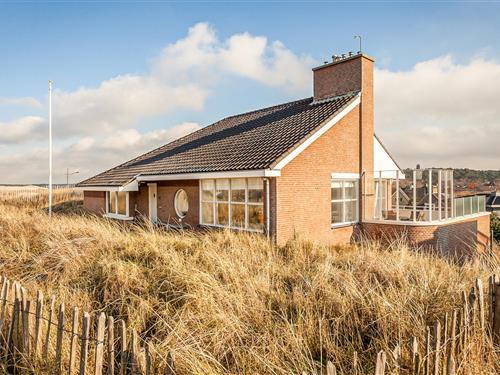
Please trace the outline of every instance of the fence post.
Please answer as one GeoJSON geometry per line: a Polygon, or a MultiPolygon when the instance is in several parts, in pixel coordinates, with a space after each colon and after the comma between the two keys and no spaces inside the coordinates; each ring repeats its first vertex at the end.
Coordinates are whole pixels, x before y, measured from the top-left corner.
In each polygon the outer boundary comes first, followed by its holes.
{"type": "Polygon", "coordinates": [[[88,354],[88,343],[89,339],[90,321],[90,315],[86,312],[84,312],[82,326],[81,346],[80,357],[79,375],[85,375],[86,371],[88,354]]]}
{"type": "Polygon", "coordinates": [[[440,344],[441,336],[441,325],[438,319],[435,323],[434,328],[434,375],[439,375],[440,371],[440,348],[441,342],[440,344]]]}
{"type": "Polygon", "coordinates": [[[410,347],[411,353],[411,370],[413,375],[417,375],[419,371],[418,364],[417,365],[418,355],[418,342],[416,337],[412,335],[411,342],[411,349],[410,347]]]}
{"type": "Polygon", "coordinates": [[[56,365],[57,373],[61,375],[62,369],[62,347],[64,328],[64,320],[65,308],[64,303],[61,303],[59,307],[58,318],[57,328],[56,343],[56,365]]]}
{"type": "Polygon", "coordinates": [[[330,361],[328,361],[327,364],[327,375],[337,375],[336,366],[330,361]]]}
{"type": "Polygon", "coordinates": [[[37,294],[35,317],[35,322],[34,345],[34,350],[35,356],[39,354],[41,350],[41,326],[43,315],[43,293],[38,289],[37,294]]]}
{"type": "Polygon", "coordinates": [[[30,300],[26,300],[24,308],[22,312],[22,319],[23,325],[22,329],[23,337],[23,350],[25,354],[29,354],[30,350],[31,329],[30,324],[31,305],[31,301],[30,300]]]}
{"type": "Polygon", "coordinates": [[[53,317],[54,313],[55,301],[55,295],[51,295],[51,301],[49,310],[49,314],[47,324],[46,335],[45,340],[45,344],[43,356],[46,361],[48,358],[49,345],[50,335],[53,317]]]}
{"type": "Polygon", "coordinates": [[[430,364],[431,344],[431,336],[430,329],[427,325],[426,330],[426,345],[425,364],[425,375],[430,375],[430,364]]]}
{"type": "Polygon", "coordinates": [[[495,342],[495,343],[500,344],[500,283],[495,285],[495,301],[494,320],[493,331],[493,335],[495,342]]]}
{"type": "Polygon", "coordinates": [[[175,375],[175,370],[174,359],[172,354],[170,351],[167,353],[167,357],[165,371],[165,375],[175,375]]]}
{"type": "Polygon", "coordinates": [[[384,351],[380,351],[377,355],[377,359],[376,366],[375,375],[384,375],[385,373],[386,359],[386,355],[384,351]]]}
{"type": "Polygon", "coordinates": [[[121,375],[125,375],[127,371],[127,355],[128,357],[127,348],[127,334],[125,322],[122,319],[120,322],[120,363],[119,374],[121,375]]]}
{"type": "Polygon", "coordinates": [[[485,318],[484,297],[483,284],[481,279],[477,279],[476,281],[477,297],[477,301],[480,326],[482,333],[484,333],[485,327],[485,318]]]}
{"type": "Polygon", "coordinates": [[[358,375],[358,355],[357,351],[354,351],[353,354],[353,365],[352,367],[353,371],[353,375],[358,375]]]}
{"type": "Polygon", "coordinates": [[[108,343],[107,347],[108,357],[108,362],[109,360],[107,371],[108,375],[114,375],[115,372],[114,367],[115,369],[115,364],[114,333],[114,319],[112,316],[108,316],[108,322],[107,326],[108,336],[108,343]]]}
{"type": "Polygon", "coordinates": [[[94,375],[102,375],[103,360],[104,346],[104,338],[105,330],[106,316],[102,311],[98,318],[97,329],[96,343],[95,354],[95,364],[94,375]]]}
{"type": "Polygon", "coordinates": [[[146,375],[151,375],[153,374],[152,357],[152,346],[151,342],[148,341],[146,344],[145,350],[145,371],[146,375]]]}
{"type": "Polygon", "coordinates": [[[71,375],[73,372],[75,364],[76,350],[77,343],[78,337],[78,317],[79,311],[77,307],[76,306],[73,310],[72,319],[72,326],[70,342],[70,352],[68,368],[68,374],[71,375]]]}
{"type": "Polygon", "coordinates": [[[1,293],[1,297],[0,318],[0,334],[2,331],[2,329],[4,325],[6,316],[6,311],[8,299],[9,291],[9,283],[10,283],[8,279],[4,278],[3,280],[1,293]]]}

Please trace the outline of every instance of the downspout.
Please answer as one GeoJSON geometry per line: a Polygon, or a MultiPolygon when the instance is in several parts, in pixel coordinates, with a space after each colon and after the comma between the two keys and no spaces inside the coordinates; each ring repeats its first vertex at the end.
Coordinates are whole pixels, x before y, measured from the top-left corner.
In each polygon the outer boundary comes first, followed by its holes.
{"type": "Polygon", "coordinates": [[[266,186],[266,235],[269,240],[270,237],[270,187],[269,180],[268,178],[264,178],[264,179],[266,186]]]}

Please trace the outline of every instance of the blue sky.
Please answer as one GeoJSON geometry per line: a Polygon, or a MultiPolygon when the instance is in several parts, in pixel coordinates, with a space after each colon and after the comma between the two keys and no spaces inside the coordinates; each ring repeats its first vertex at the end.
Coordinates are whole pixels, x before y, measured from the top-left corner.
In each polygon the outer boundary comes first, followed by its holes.
{"type": "MultiPolygon", "coordinates": [[[[187,38],[190,29],[201,23],[208,27],[198,32],[213,35],[207,48],[224,50],[234,35],[247,35],[250,48],[259,36],[266,40],[264,63],[272,66],[278,59],[272,46],[277,40],[296,60],[297,66],[288,73],[307,77],[310,67],[330,58],[331,54],[358,49],[353,34],[363,35],[363,50],[376,58],[380,80],[380,113],[377,117],[377,131],[403,165],[412,165],[417,162],[432,165],[495,168],[495,159],[481,153],[493,145],[480,143],[499,132],[498,109],[479,101],[470,100],[471,90],[482,90],[485,84],[487,94],[496,94],[493,82],[500,77],[497,69],[500,59],[500,3],[433,3],[361,2],[351,3],[315,2],[93,2],[0,2],[0,109],[0,128],[6,136],[0,136],[0,170],[6,182],[37,182],[41,179],[45,145],[42,119],[46,118],[47,79],[53,79],[58,93],[54,110],[68,112],[55,123],[57,137],[59,181],[66,167],[80,170],[83,177],[93,174],[172,138],[228,115],[310,95],[310,85],[292,77],[273,78],[287,73],[270,69],[268,79],[260,79],[252,66],[248,72],[238,72],[233,61],[227,69],[206,65],[200,61],[188,70],[181,68],[171,71],[172,61],[180,56],[173,52],[161,63],[167,47],[187,38]],[[159,79],[163,85],[152,84],[152,91],[197,86],[200,97],[196,106],[169,99],[171,108],[134,108],[129,120],[107,113],[101,108],[81,114],[94,97],[111,101],[113,111],[120,111],[120,105],[129,106],[127,101],[120,102],[120,88],[104,92],[98,88],[117,77],[136,77],[149,83],[159,79]],[[403,102],[387,88],[399,87],[397,82],[405,82],[413,93],[429,92],[437,103],[445,96],[452,98],[441,107],[407,99],[403,102]],[[108,150],[114,135],[132,139],[128,150],[108,150]],[[471,128],[476,136],[476,149],[456,144],[471,128]],[[429,136],[436,142],[430,150],[421,140],[429,136]],[[452,116],[453,104],[460,107],[459,119],[452,116]],[[388,107],[401,107],[401,113],[391,113],[388,107]],[[457,84],[463,77],[463,95],[456,97],[462,86],[457,84]],[[416,145],[402,147],[403,140],[416,145]],[[190,75],[180,83],[181,73],[190,75]],[[458,129],[457,140],[449,136],[458,129]],[[105,125],[95,126],[101,119],[105,125]],[[171,133],[157,131],[173,129],[171,133]],[[480,124],[482,133],[476,134],[480,124]],[[468,112],[462,107],[471,106],[468,112]]],[[[129,82],[118,87],[138,88],[129,82]]],[[[147,92],[143,98],[150,102],[147,92]]]]}

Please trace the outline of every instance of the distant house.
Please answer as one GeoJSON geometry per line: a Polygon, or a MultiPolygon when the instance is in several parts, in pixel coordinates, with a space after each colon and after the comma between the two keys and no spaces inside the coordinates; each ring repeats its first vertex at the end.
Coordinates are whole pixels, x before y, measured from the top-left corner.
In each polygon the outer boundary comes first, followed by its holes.
{"type": "MultiPolygon", "coordinates": [[[[411,196],[406,191],[392,198],[391,193],[403,174],[392,156],[374,134],[373,59],[362,53],[339,58],[313,69],[313,96],[226,118],[84,181],[77,185],[84,190],[84,205],[88,210],[113,219],[130,220],[143,216],[153,222],[200,228],[228,228],[266,234],[281,244],[298,234],[311,240],[327,244],[347,243],[362,231],[374,236],[380,229],[384,232],[413,227],[420,228],[422,223],[416,221],[401,223],[397,202],[406,203],[411,196]]],[[[440,241],[440,236],[433,236],[427,229],[425,233],[416,237],[429,243],[440,241]]],[[[443,213],[443,221],[436,226],[456,224],[457,219],[443,213]]],[[[404,218],[409,219],[423,216],[412,214],[407,206],[404,218]]],[[[443,179],[452,190],[453,179],[443,179]]],[[[481,216],[467,219],[482,220],[481,216]]]]}
{"type": "Polygon", "coordinates": [[[487,211],[495,213],[499,215],[500,215],[500,195],[498,191],[496,191],[491,193],[486,202],[486,207],[487,211]]]}

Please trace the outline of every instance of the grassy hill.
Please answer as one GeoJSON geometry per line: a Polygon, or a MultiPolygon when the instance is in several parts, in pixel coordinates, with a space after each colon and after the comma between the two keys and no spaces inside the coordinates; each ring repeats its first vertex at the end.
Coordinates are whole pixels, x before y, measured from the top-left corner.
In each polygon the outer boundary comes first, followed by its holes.
{"type": "MultiPolygon", "coordinates": [[[[282,247],[273,246],[261,236],[225,232],[195,233],[164,232],[145,225],[125,226],[98,218],[56,213],[51,221],[40,211],[0,205],[0,274],[19,280],[30,289],[41,288],[48,295],[54,293],[69,306],[77,306],[89,312],[103,311],[125,320],[139,331],[143,338],[150,337],[159,353],[173,352],[178,372],[182,374],[246,373],[251,374],[317,374],[328,358],[334,362],[341,373],[350,374],[353,352],[357,350],[364,373],[372,373],[377,350],[392,350],[396,342],[414,335],[424,344],[423,329],[460,304],[460,291],[469,288],[477,277],[485,278],[500,267],[497,259],[482,259],[458,266],[433,256],[413,253],[400,243],[385,249],[373,243],[340,247],[322,247],[297,239],[282,247]]],[[[469,362],[461,364],[460,373],[494,374],[499,372],[499,355],[486,357],[472,348],[469,362]]]]}

